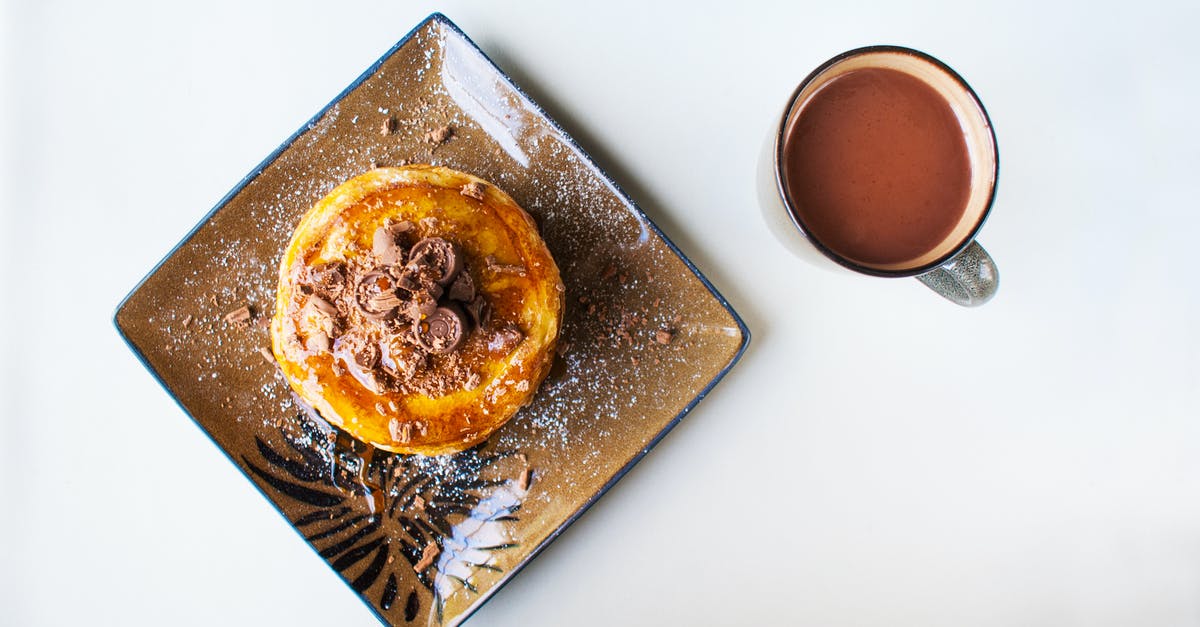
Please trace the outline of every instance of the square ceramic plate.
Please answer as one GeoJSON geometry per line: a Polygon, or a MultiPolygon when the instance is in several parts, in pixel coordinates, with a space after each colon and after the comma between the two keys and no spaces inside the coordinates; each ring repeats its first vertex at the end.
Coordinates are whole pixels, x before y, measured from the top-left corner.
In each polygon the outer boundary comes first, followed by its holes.
{"type": "Polygon", "coordinates": [[[444,16],[435,14],[423,22],[253,171],[143,280],[119,307],[114,321],[131,347],[195,421],[386,624],[459,623],[482,604],[636,463],[714,386],[741,356],[750,335],[731,307],[583,150],[444,16]],[[270,316],[280,256],[300,216],[337,184],[374,166],[426,161],[474,173],[501,186],[535,217],[568,287],[560,355],[535,399],[483,445],[457,455],[431,458],[382,453],[355,441],[296,403],[273,363],[260,351],[270,345],[264,322],[270,316]],[[254,315],[249,325],[227,322],[224,315],[247,304],[254,315]],[[453,130],[449,141],[435,145],[426,134],[444,126],[453,130]],[[395,120],[392,133],[381,132],[389,117],[395,120]]]}

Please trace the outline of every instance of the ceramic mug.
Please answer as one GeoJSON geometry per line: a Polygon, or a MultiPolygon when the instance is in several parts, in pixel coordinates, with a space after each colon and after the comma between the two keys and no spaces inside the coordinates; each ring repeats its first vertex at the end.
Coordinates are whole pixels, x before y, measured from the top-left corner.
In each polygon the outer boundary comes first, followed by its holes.
{"type": "Polygon", "coordinates": [[[998,172],[998,157],[994,132],[985,109],[970,86],[949,67],[925,53],[897,46],[871,46],[845,52],[822,64],[800,83],[788,101],[779,121],[768,136],[759,163],[758,189],[761,208],[772,231],[793,252],[818,264],[869,275],[887,277],[915,277],[935,292],[960,305],[976,306],[988,301],[997,290],[999,279],[996,264],[975,239],[991,209],[995,195],[998,172]],[[796,207],[785,178],[785,143],[789,129],[817,93],[834,79],[864,67],[896,70],[918,79],[930,87],[948,104],[962,131],[970,173],[967,180],[965,209],[949,231],[949,235],[910,262],[895,264],[874,264],[857,261],[837,252],[816,236],[796,207]]]}

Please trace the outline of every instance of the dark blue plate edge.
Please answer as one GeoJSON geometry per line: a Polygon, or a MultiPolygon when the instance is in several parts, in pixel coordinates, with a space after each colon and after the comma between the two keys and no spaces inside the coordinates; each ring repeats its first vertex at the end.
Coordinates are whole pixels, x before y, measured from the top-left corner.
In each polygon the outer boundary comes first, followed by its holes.
{"type": "MultiPolygon", "coordinates": [[[[254,180],[288,148],[346,96],[377,71],[383,63],[431,22],[437,22],[464,40],[569,143],[571,147],[579,151],[593,171],[612,187],[619,197],[641,217],[714,297],[734,320],[741,336],[741,343],[732,358],[679,413],[639,452],[619,470],[579,508],[541,542],[499,582],[489,590],[463,614],[455,618],[455,625],[466,621],[603,496],[659,443],[728,373],[740,361],[751,339],[750,329],[726,299],[683,252],[675,245],[618,184],[595,161],[566,130],[523,90],[468,36],[444,14],[435,11],[413,28],[357,78],[273,151],[224,196],[216,204],[122,299],[113,314],[112,322],[123,341],[176,404],[243,475],[316,555],[317,550],[292,523],[275,501],[246,471],[234,456],[218,443],[212,435],[180,401],[142,351],[129,337],[121,325],[120,317],[128,302],[168,259],[191,240],[204,225],[235,196],[254,180]]],[[[357,593],[339,573],[341,580],[371,611],[382,624],[393,626],[363,594],[357,593]]]]}

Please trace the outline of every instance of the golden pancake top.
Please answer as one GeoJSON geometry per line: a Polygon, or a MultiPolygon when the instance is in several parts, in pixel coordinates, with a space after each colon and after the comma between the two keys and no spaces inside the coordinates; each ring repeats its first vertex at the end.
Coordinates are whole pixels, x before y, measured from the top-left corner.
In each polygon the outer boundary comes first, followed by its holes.
{"type": "Polygon", "coordinates": [[[360,440],[390,451],[431,455],[459,451],[481,442],[530,400],[551,366],[561,321],[564,290],[558,270],[532,219],[505,192],[472,175],[433,165],[375,169],[341,184],[303,216],[284,254],[271,329],[274,354],[293,390],[323,416],[360,440]]]}

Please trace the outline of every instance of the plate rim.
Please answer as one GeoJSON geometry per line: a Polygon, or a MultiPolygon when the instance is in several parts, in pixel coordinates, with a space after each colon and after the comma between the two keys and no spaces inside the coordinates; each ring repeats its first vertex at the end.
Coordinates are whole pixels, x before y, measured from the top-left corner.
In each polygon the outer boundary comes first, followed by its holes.
{"type": "MultiPolygon", "coordinates": [[[[634,210],[639,218],[660,238],[735,322],[740,338],[738,348],[729,359],[682,409],[581,505],[558,525],[522,559],[510,568],[505,576],[487,590],[463,613],[451,618],[446,624],[460,624],[471,617],[608,492],[702,401],[742,358],[751,340],[751,333],[745,322],[723,295],[629,195],[561,125],[501,68],[460,28],[441,12],[433,12],[411,29],[329,102],[297,129],[227,192],[135,285],[119,302],[112,316],[112,322],[124,343],[189,419],[253,486],[314,554],[318,552],[272,498],[225,447],[220,444],[183,403],[122,326],[121,315],[142,287],[224,207],[267,168],[349,94],[377,72],[382,65],[426,27],[435,23],[448,30],[464,42],[489,65],[491,69],[550,125],[570,147],[578,152],[588,168],[606,183],[626,206],[634,210]]],[[[347,580],[339,575],[339,579],[385,625],[393,625],[376,606],[352,588],[347,580]]],[[[328,561],[318,556],[322,563],[331,568],[328,561]]]]}

